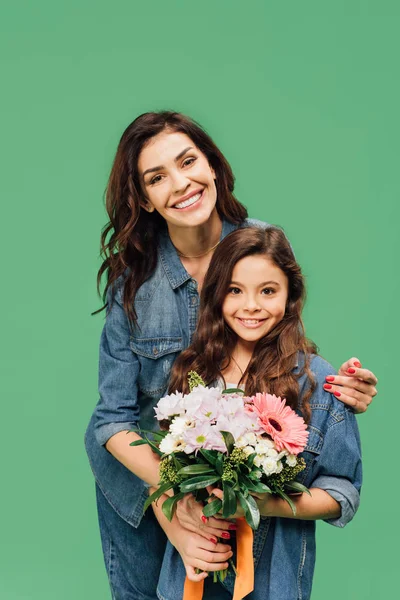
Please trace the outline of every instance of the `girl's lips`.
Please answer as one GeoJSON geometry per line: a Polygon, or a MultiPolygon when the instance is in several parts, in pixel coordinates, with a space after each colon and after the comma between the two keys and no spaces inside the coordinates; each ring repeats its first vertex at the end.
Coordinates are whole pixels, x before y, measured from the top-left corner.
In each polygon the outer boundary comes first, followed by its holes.
{"type": "MultiPolygon", "coordinates": [[[[184,212],[189,211],[193,208],[195,207],[197,208],[198,207],[200,202],[202,201],[204,193],[204,189],[203,189],[200,194],[199,198],[196,201],[192,202],[186,206],[182,207],[183,208],[178,208],[178,205],[175,205],[173,208],[181,212],[184,211],[184,212]]],[[[184,202],[190,202],[193,198],[189,198],[189,199],[184,202]]],[[[199,194],[195,194],[193,197],[197,195],[199,194]]]]}
{"type": "Polygon", "coordinates": [[[264,323],[266,319],[244,319],[236,317],[240,324],[245,327],[251,329],[255,329],[259,327],[264,323]]]}

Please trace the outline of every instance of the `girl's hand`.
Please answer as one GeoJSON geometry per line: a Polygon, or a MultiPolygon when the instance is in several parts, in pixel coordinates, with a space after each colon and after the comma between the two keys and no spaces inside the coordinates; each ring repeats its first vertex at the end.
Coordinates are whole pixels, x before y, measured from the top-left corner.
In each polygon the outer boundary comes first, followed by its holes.
{"type": "Polygon", "coordinates": [[[236,530],[236,524],[221,518],[212,517],[208,518],[204,516],[202,512],[203,506],[200,502],[197,502],[192,494],[186,494],[182,500],[177,502],[176,516],[181,526],[190,531],[199,535],[215,544],[220,537],[229,540],[230,536],[229,530],[236,530]]]}
{"type": "Polygon", "coordinates": [[[218,571],[228,568],[228,560],[232,557],[233,553],[230,546],[225,544],[211,542],[201,535],[193,533],[182,527],[176,519],[174,519],[175,525],[173,528],[173,533],[170,532],[169,539],[179,553],[185,566],[187,576],[189,580],[199,582],[207,577],[207,572],[196,573],[196,569],[200,569],[203,571],[218,571]]]}
{"type": "Polygon", "coordinates": [[[329,392],[334,394],[340,401],[352,407],[355,413],[360,413],[365,412],[377,393],[376,386],[378,380],[372,372],[366,369],[363,369],[359,360],[353,357],[342,365],[337,376],[328,376],[324,385],[324,389],[329,392]]]}

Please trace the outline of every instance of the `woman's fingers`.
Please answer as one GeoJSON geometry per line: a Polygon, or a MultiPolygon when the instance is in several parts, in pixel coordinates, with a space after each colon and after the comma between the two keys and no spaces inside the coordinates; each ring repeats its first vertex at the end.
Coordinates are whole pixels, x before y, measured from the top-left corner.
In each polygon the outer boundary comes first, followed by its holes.
{"type": "Polygon", "coordinates": [[[323,387],[328,392],[333,394],[344,403],[352,407],[356,413],[361,413],[366,411],[373,398],[377,393],[375,386],[377,379],[371,371],[365,369],[353,367],[348,367],[348,375],[332,375],[326,377],[326,382],[323,387]]]}

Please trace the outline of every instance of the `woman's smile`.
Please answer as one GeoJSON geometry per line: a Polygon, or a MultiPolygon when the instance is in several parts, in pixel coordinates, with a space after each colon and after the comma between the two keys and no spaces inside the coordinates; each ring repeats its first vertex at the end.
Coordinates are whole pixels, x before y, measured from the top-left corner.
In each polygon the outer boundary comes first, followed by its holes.
{"type": "Polygon", "coordinates": [[[202,190],[195,190],[186,195],[185,197],[175,204],[174,204],[173,208],[180,210],[186,210],[194,207],[198,208],[199,202],[202,198],[204,189],[202,190]]]}

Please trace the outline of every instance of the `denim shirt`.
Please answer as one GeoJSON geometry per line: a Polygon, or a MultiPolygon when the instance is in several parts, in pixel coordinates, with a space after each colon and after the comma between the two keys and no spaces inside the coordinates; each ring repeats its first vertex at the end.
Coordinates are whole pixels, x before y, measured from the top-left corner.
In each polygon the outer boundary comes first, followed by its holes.
{"type": "MultiPolygon", "coordinates": [[[[199,301],[197,282],[185,270],[167,232],[160,234],[157,265],[153,275],[139,288],[135,301],[138,324],[131,330],[123,306],[123,282],[116,286],[114,298],[107,315],[100,342],[99,367],[99,400],[86,431],[85,440],[86,449],[96,482],[103,494],[114,509],[126,522],[137,528],[141,520],[144,502],[148,495],[146,484],[127,469],[106,450],[105,445],[109,438],[118,432],[135,428],[152,429],[157,427],[154,408],[159,399],[166,393],[171,366],[180,352],[189,345],[197,324],[199,301]]],[[[239,227],[223,220],[221,239],[239,227]]],[[[248,218],[242,226],[258,226],[266,228],[268,224],[248,218]]]]}
{"type": "MultiPolygon", "coordinates": [[[[355,416],[345,405],[323,389],[326,376],[334,374],[334,369],[319,356],[311,356],[311,367],[317,386],[310,400],[311,418],[308,428],[309,436],[305,450],[301,455],[305,460],[307,468],[296,478],[309,488],[319,488],[325,490],[341,505],[341,515],[337,518],[327,519],[326,522],[338,527],[344,527],[353,517],[359,505],[362,473],[360,440],[355,416]]],[[[253,552],[255,568],[255,589],[245,600],[306,600],[310,598],[316,554],[315,537],[316,521],[284,518],[262,518],[259,527],[254,534],[253,552]]],[[[161,600],[181,600],[185,575],[183,564],[177,551],[168,541],[157,592],[161,600]]],[[[234,577],[230,571],[223,585],[229,593],[233,593],[234,577]]],[[[307,381],[305,374],[299,379],[300,399],[307,381]]],[[[299,353],[299,365],[305,359],[299,353]]]]}

